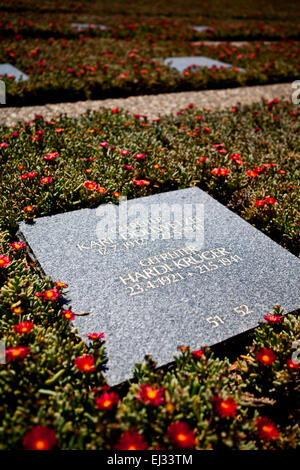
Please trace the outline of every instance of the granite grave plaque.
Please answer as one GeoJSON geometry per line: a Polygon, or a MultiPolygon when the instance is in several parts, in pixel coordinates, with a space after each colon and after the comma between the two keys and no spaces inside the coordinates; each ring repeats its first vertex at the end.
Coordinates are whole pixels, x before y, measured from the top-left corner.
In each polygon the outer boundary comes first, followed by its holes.
{"type": "Polygon", "coordinates": [[[0,64],[0,77],[3,75],[11,76],[12,75],[14,76],[15,80],[25,81],[29,79],[29,76],[21,71],[19,69],[12,65],[7,63],[3,64],[0,64]]]}
{"type": "Polygon", "coordinates": [[[32,224],[21,222],[18,234],[27,244],[45,274],[50,275],[53,280],[65,282],[69,285],[66,297],[74,312],[89,312],[88,316],[76,316],[75,325],[83,339],[90,332],[105,332],[108,359],[107,379],[110,385],[117,384],[132,376],[131,372],[135,362],[143,361],[145,354],[151,354],[160,366],[170,363],[179,345],[188,345],[196,350],[203,345],[215,345],[253,329],[277,303],[288,313],[300,308],[300,260],[224,206],[198,188],[189,188],[122,202],[118,205],[106,204],[94,209],[85,209],[39,218],[32,224]]]}
{"type": "MultiPolygon", "coordinates": [[[[169,57],[164,59],[164,63],[169,66],[176,69],[180,72],[182,72],[189,67],[194,66],[201,67],[205,67],[209,68],[214,67],[220,68],[221,67],[230,68],[234,67],[230,64],[203,56],[186,56],[184,57],[169,57]]],[[[242,71],[245,69],[239,68],[238,71],[242,71]]]]}

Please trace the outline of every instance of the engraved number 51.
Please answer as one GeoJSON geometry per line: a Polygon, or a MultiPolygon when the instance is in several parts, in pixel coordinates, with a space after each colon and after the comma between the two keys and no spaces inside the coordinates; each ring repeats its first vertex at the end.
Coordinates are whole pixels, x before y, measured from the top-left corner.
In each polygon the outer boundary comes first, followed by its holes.
{"type": "Polygon", "coordinates": [[[218,327],[220,323],[224,324],[224,321],[217,315],[209,317],[206,318],[206,320],[213,325],[213,329],[214,328],[218,327]]]}

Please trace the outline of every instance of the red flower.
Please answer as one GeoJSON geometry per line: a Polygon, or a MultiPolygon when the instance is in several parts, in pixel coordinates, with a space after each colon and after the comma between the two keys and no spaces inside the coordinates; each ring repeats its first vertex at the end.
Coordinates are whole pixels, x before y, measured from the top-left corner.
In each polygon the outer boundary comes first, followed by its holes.
{"type": "Polygon", "coordinates": [[[213,400],[217,413],[223,418],[229,417],[233,417],[236,415],[237,405],[234,399],[232,398],[228,398],[225,400],[220,397],[217,396],[213,398],[213,400]]]}
{"type": "Polygon", "coordinates": [[[124,156],[126,156],[130,154],[130,151],[126,150],[120,150],[120,154],[124,156]]]}
{"type": "Polygon", "coordinates": [[[29,213],[34,211],[34,207],[30,205],[29,206],[25,206],[23,209],[24,211],[29,213]]]}
{"type": "Polygon", "coordinates": [[[119,440],[115,448],[119,450],[145,450],[147,449],[147,445],[142,435],[136,431],[132,431],[128,430],[130,431],[125,431],[119,440]]]}
{"type": "Polygon", "coordinates": [[[5,268],[6,267],[10,265],[11,261],[9,257],[4,255],[0,255],[0,268],[3,267],[5,268]]]}
{"type": "Polygon", "coordinates": [[[257,433],[259,437],[265,440],[274,440],[278,437],[279,433],[278,429],[276,428],[274,423],[270,419],[263,417],[259,417],[256,422],[256,425],[257,433]]]}
{"type": "Polygon", "coordinates": [[[91,372],[96,370],[96,368],[94,364],[94,359],[92,355],[86,354],[88,355],[85,355],[75,358],[74,362],[75,366],[75,368],[83,372],[91,372]]]}
{"type": "Polygon", "coordinates": [[[298,369],[300,368],[300,364],[298,363],[293,362],[290,358],[288,361],[287,359],[287,367],[290,369],[298,369]]]}
{"type": "Polygon", "coordinates": [[[104,147],[108,146],[110,144],[107,142],[102,142],[98,144],[99,146],[104,147]]]}
{"type": "Polygon", "coordinates": [[[100,409],[101,410],[111,410],[114,406],[118,404],[120,400],[118,395],[114,392],[104,392],[102,395],[96,398],[95,403],[96,408],[100,409]]]}
{"type": "Polygon", "coordinates": [[[25,358],[29,353],[30,355],[30,347],[24,347],[21,346],[17,347],[13,347],[9,348],[5,351],[6,357],[6,359],[9,363],[9,361],[13,361],[17,359],[21,359],[25,358]]]}
{"type": "Polygon", "coordinates": [[[257,359],[261,364],[266,365],[271,365],[274,361],[276,358],[276,356],[273,350],[264,347],[257,351],[256,356],[257,359]]]}
{"type": "Polygon", "coordinates": [[[281,317],[278,315],[264,315],[264,319],[268,322],[270,323],[274,323],[278,324],[281,323],[282,317],[281,317]]]}
{"type": "Polygon", "coordinates": [[[137,154],[133,155],[133,158],[139,159],[143,159],[145,156],[145,154],[141,153],[139,154],[137,154]]]}
{"type": "Polygon", "coordinates": [[[32,329],[34,327],[34,323],[33,323],[29,321],[24,321],[26,322],[21,322],[18,324],[14,326],[14,329],[15,333],[23,334],[25,333],[29,333],[32,329]]]}
{"type": "Polygon", "coordinates": [[[98,187],[97,185],[96,191],[99,193],[105,193],[107,191],[106,188],[102,187],[98,187]]]}
{"type": "Polygon", "coordinates": [[[95,190],[97,187],[97,183],[94,181],[92,181],[86,180],[83,184],[86,189],[91,190],[95,190]]]}
{"type": "Polygon", "coordinates": [[[53,177],[49,176],[47,177],[43,177],[40,179],[40,183],[44,185],[44,184],[48,184],[52,182],[53,182],[53,177]]]}
{"type": "Polygon", "coordinates": [[[129,170],[133,170],[134,168],[134,166],[128,165],[123,165],[123,168],[129,170]]]}
{"type": "Polygon", "coordinates": [[[112,110],[111,108],[111,113],[118,113],[119,112],[119,108],[113,108],[112,110]]]}
{"type": "Polygon", "coordinates": [[[53,160],[59,155],[58,152],[50,152],[52,153],[47,153],[44,157],[43,155],[43,159],[48,160],[53,160]]]}
{"type": "Polygon", "coordinates": [[[58,281],[56,282],[56,286],[58,289],[63,288],[67,288],[68,286],[68,284],[58,281]]]}
{"type": "Polygon", "coordinates": [[[156,388],[146,384],[147,385],[140,385],[139,393],[137,397],[137,399],[141,401],[145,404],[149,404],[153,406],[158,406],[163,403],[164,403],[164,388],[156,388]]]}
{"type": "Polygon", "coordinates": [[[205,162],[207,158],[206,157],[202,157],[197,160],[197,161],[203,163],[201,162],[205,162]]]}
{"type": "Polygon", "coordinates": [[[172,443],[176,446],[183,448],[193,448],[195,444],[195,438],[193,430],[191,430],[187,423],[183,422],[172,422],[168,428],[168,437],[172,443]]]}
{"type": "Polygon", "coordinates": [[[265,205],[265,200],[258,200],[254,202],[254,205],[257,207],[261,207],[265,205]]]}
{"type": "Polygon", "coordinates": [[[135,180],[137,179],[133,180],[133,184],[138,186],[149,185],[150,185],[150,181],[146,180],[135,180]]]}
{"type": "Polygon", "coordinates": [[[249,177],[253,177],[254,178],[258,176],[258,173],[257,172],[253,170],[248,170],[250,171],[246,171],[246,175],[249,177]]]}
{"type": "Polygon", "coordinates": [[[46,290],[43,292],[36,294],[34,294],[38,297],[42,297],[44,300],[48,301],[53,301],[53,302],[57,301],[61,294],[60,294],[56,288],[51,288],[53,289],[46,290]]]}
{"type": "Polygon", "coordinates": [[[23,445],[26,450],[49,450],[58,445],[58,444],[54,430],[44,426],[34,426],[31,430],[27,432],[23,438],[23,445]]]}
{"type": "Polygon", "coordinates": [[[203,353],[203,351],[201,350],[196,350],[192,351],[192,353],[193,357],[198,358],[202,357],[203,353]]]}
{"type": "Polygon", "coordinates": [[[75,316],[73,312],[70,310],[62,310],[62,315],[63,315],[65,319],[72,320],[74,320],[75,316]]]}
{"type": "Polygon", "coordinates": [[[265,203],[272,205],[278,202],[275,198],[271,197],[267,197],[265,200],[265,203]]]}
{"type": "Polygon", "coordinates": [[[92,340],[94,341],[97,340],[104,339],[104,334],[103,332],[101,333],[91,333],[87,334],[87,337],[92,340]]]}
{"type": "Polygon", "coordinates": [[[25,248],[26,247],[26,243],[22,242],[16,242],[18,241],[10,243],[10,245],[13,249],[17,251],[25,248]]]}
{"type": "Polygon", "coordinates": [[[220,167],[219,168],[215,168],[210,172],[214,175],[221,176],[225,176],[229,173],[229,169],[224,168],[220,167]]]}

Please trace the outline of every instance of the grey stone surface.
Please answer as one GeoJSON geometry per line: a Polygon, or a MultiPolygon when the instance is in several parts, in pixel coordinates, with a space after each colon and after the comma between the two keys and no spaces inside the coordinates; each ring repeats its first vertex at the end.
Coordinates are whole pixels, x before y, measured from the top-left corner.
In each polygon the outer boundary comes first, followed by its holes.
{"type": "MultiPolygon", "coordinates": [[[[188,67],[194,66],[203,67],[218,67],[232,68],[232,64],[230,64],[203,56],[187,56],[185,57],[169,57],[163,60],[165,64],[176,69],[180,72],[184,71],[188,67]]],[[[245,69],[239,68],[239,71],[243,71],[245,69]]]]}
{"type": "Polygon", "coordinates": [[[100,24],[79,23],[71,23],[71,27],[77,29],[78,31],[82,31],[90,28],[91,27],[97,29],[103,30],[107,30],[108,29],[107,26],[100,24]]]}
{"type": "Polygon", "coordinates": [[[56,281],[69,283],[67,299],[74,312],[91,312],[88,316],[76,317],[75,324],[83,339],[88,332],[105,332],[108,362],[107,380],[112,386],[130,377],[133,365],[143,359],[145,354],[151,354],[160,366],[170,363],[179,345],[188,345],[196,350],[204,345],[215,345],[253,329],[268,311],[279,303],[289,313],[300,307],[300,260],[198,188],[190,188],[127,201],[121,205],[102,205],[95,209],[85,209],[36,219],[35,224],[20,223],[20,234],[27,243],[46,274],[56,281]],[[177,208],[173,227],[178,227],[167,239],[167,216],[160,225],[151,225],[152,232],[161,227],[160,239],[152,240],[146,237],[150,229],[146,227],[142,233],[137,234],[129,224],[138,218],[133,211],[139,211],[141,223],[147,223],[154,209],[171,206],[177,208]],[[115,239],[108,240],[104,230],[117,219],[117,211],[121,208],[123,214],[128,213],[128,219],[121,222],[122,229],[131,227],[127,239],[121,228],[115,239]],[[186,227],[184,232],[197,239],[178,238],[178,228],[186,227]],[[195,213],[188,219],[187,207],[195,213]],[[182,219],[180,211],[183,207],[184,213],[182,219]]]}
{"type": "Polygon", "coordinates": [[[0,64],[0,78],[2,74],[3,75],[14,75],[15,79],[18,80],[24,81],[29,79],[29,76],[24,73],[17,68],[10,64],[6,63],[4,64],[0,64]]]}

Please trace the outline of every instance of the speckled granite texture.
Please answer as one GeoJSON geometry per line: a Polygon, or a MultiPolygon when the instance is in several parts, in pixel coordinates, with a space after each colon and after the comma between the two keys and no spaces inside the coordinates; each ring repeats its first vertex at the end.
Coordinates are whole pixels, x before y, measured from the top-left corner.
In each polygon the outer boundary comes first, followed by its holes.
{"type": "Polygon", "coordinates": [[[191,241],[176,238],[147,240],[138,243],[120,236],[115,240],[99,242],[97,233],[105,228],[105,223],[114,220],[118,206],[105,204],[96,209],[85,209],[36,219],[32,226],[21,222],[20,231],[46,274],[54,280],[69,283],[67,300],[75,312],[90,311],[88,316],[76,317],[75,324],[83,339],[88,332],[105,332],[108,360],[107,376],[110,385],[115,385],[132,376],[131,372],[135,363],[143,360],[145,354],[151,354],[160,366],[170,363],[179,345],[188,345],[196,350],[203,345],[214,345],[254,328],[267,312],[279,303],[288,313],[300,307],[300,260],[198,188],[190,188],[128,201],[127,206],[130,214],[139,209],[144,222],[148,222],[149,206],[167,204],[189,205],[204,208],[204,222],[195,233],[200,235],[204,226],[204,244],[200,239],[189,248],[191,241]]]}
{"type": "Polygon", "coordinates": [[[243,87],[215,90],[209,90],[149,95],[133,96],[126,98],[81,101],[66,103],[49,104],[37,106],[13,107],[0,107],[0,125],[5,125],[9,126],[17,124],[19,121],[26,122],[34,118],[36,114],[42,115],[47,120],[58,118],[60,114],[65,114],[68,116],[79,116],[89,110],[94,110],[99,111],[102,107],[113,108],[118,107],[135,114],[147,115],[151,119],[177,112],[193,103],[196,108],[222,109],[233,106],[237,104],[250,104],[265,99],[272,100],[276,98],[290,99],[293,91],[291,82],[281,84],[243,87]]]}

